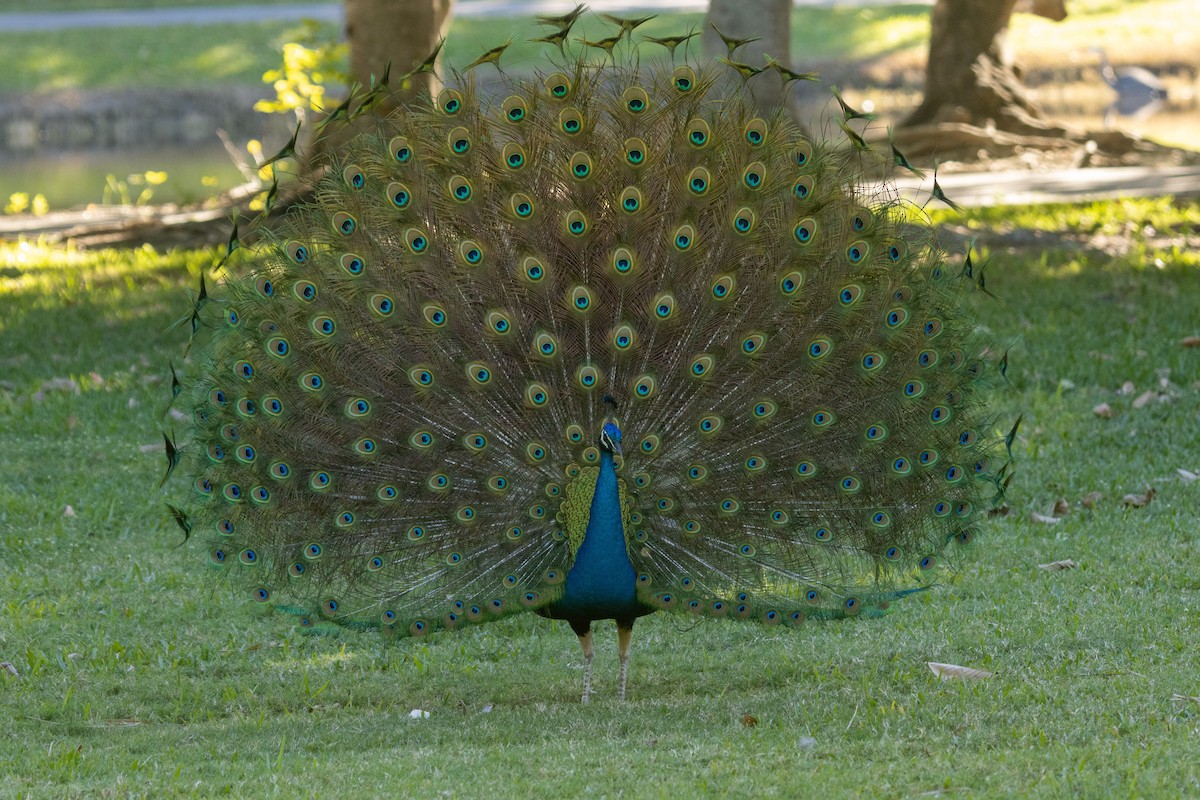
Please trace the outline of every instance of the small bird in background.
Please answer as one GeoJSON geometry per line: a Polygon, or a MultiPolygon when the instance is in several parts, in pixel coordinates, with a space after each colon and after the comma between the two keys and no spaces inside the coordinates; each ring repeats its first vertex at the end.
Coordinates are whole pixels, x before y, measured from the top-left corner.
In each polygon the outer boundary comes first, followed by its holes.
{"type": "Polygon", "coordinates": [[[1145,118],[1159,111],[1165,105],[1168,98],[1166,85],[1155,75],[1144,68],[1133,66],[1113,68],[1109,62],[1105,50],[1099,47],[1093,47],[1088,50],[1099,55],[1100,61],[1100,73],[1105,82],[1111,87],[1116,94],[1115,100],[1105,110],[1105,126],[1111,126],[1116,116],[1139,118],[1145,118]]]}

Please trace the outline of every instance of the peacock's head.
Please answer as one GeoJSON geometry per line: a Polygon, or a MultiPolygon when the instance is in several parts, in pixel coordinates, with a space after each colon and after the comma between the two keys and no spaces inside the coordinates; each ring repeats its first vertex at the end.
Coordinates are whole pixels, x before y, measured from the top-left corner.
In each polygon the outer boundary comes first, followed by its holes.
{"type": "Polygon", "coordinates": [[[601,450],[618,455],[622,455],[621,446],[621,431],[614,417],[609,417],[602,426],[599,436],[599,446],[601,450]]]}
{"type": "Polygon", "coordinates": [[[612,453],[616,455],[621,455],[621,433],[619,423],[616,417],[617,403],[610,395],[606,395],[602,401],[611,409],[602,426],[599,436],[599,446],[602,451],[612,453]]]}

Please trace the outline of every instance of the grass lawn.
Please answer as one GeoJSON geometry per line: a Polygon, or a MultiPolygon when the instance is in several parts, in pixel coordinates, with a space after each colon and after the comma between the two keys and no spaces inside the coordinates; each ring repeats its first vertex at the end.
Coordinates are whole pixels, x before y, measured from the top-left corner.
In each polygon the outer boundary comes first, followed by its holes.
{"type": "Polygon", "coordinates": [[[321,3],[336,5],[340,0],[0,0],[0,12],[12,12],[35,13],[70,11],[89,11],[115,9],[142,9],[188,7],[242,6],[253,5],[307,5],[321,3]]]}
{"type": "Polygon", "coordinates": [[[386,645],[374,634],[315,637],[295,632],[290,618],[265,614],[208,583],[203,545],[182,542],[155,489],[164,465],[159,443],[167,360],[180,360],[179,332],[162,333],[183,311],[209,253],[102,252],[82,254],[17,245],[0,251],[0,655],[18,674],[0,668],[0,783],[8,796],[477,797],[1179,797],[1200,795],[1200,483],[1186,481],[1176,469],[1200,472],[1200,348],[1183,348],[1181,338],[1200,333],[1200,202],[1148,201],[982,211],[961,219],[992,252],[989,283],[1003,301],[973,300],[984,326],[1012,343],[1012,391],[999,400],[1005,421],[1024,413],[1011,515],[990,520],[961,571],[937,590],[903,601],[887,618],[777,630],[656,615],[637,624],[628,704],[615,704],[615,634],[608,624],[599,629],[595,702],[579,705],[581,653],[568,626],[526,616],[424,641],[386,645]],[[926,661],[950,662],[994,671],[982,682],[938,682],[926,661]],[[1123,508],[1120,497],[1151,484],[1159,493],[1145,508],[1123,508]],[[1061,496],[1073,506],[1059,525],[1033,523],[1061,496]],[[1052,573],[1037,565],[1072,558],[1079,568],[1052,573]],[[1093,490],[1106,495],[1092,511],[1076,503],[1093,490]],[[1104,401],[1116,414],[1108,420],[1092,413],[1104,401]]]}
{"type": "MultiPolygon", "coordinates": [[[[292,23],[141,28],[0,33],[0,48],[9,64],[2,93],[79,88],[158,87],[193,88],[235,83],[258,86],[265,70],[279,67],[281,43],[295,39],[301,27],[292,23]]],[[[1190,0],[1079,0],[1071,4],[1069,21],[1058,24],[1025,14],[1015,15],[1010,40],[1016,60],[1027,70],[1072,68],[1097,63],[1086,48],[1106,44],[1114,61],[1170,70],[1192,63],[1200,41],[1200,21],[1190,0]],[[1053,48],[1044,47],[1047,39],[1056,42],[1053,48]]],[[[792,60],[802,68],[831,61],[865,62],[874,78],[886,86],[919,78],[928,46],[929,6],[909,3],[865,7],[796,8],[792,17],[792,60]]],[[[511,37],[515,42],[503,58],[506,68],[515,71],[546,53],[546,46],[526,42],[540,30],[529,18],[481,18],[454,17],[447,44],[447,56],[451,65],[463,66],[485,50],[511,37]]],[[[654,36],[672,35],[703,27],[703,14],[663,13],[637,31],[654,36]]],[[[576,30],[595,40],[610,34],[609,25],[589,14],[576,30]]],[[[332,41],[338,34],[335,25],[321,28],[332,41]]],[[[1098,75],[1089,75],[1088,81],[1099,84],[1098,75]]]]}

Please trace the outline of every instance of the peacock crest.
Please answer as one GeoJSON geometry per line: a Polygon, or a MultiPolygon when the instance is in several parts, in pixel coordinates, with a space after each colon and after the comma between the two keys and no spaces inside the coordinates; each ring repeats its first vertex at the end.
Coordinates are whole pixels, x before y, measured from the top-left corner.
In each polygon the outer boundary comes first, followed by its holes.
{"type": "Polygon", "coordinates": [[[182,452],[191,486],[179,518],[209,542],[209,559],[259,601],[299,614],[304,625],[328,623],[414,637],[532,610],[571,619],[570,575],[602,513],[622,537],[635,604],[606,615],[620,619],[659,610],[787,625],[881,611],[891,600],[930,585],[948,543],[967,540],[1007,474],[1002,444],[984,402],[997,364],[960,302],[972,281],[947,268],[926,227],[910,222],[912,208],[862,183],[870,157],[859,149],[809,140],[782,112],[763,118],[725,68],[641,59],[622,65],[608,46],[602,60],[555,55],[535,77],[506,78],[503,92],[483,96],[470,71],[455,85],[398,112],[340,151],[310,203],[269,228],[204,309],[211,328],[184,397],[194,419],[182,452]]]}

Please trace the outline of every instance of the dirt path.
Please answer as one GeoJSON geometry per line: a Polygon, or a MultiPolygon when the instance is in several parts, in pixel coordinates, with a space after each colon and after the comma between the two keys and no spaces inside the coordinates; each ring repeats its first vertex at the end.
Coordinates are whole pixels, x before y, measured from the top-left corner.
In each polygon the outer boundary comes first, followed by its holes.
{"type": "MultiPolygon", "coordinates": [[[[946,195],[963,207],[976,207],[1003,204],[1028,204],[1153,195],[1200,196],[1200,166],[1177,167],[1136,167],[1088,168],[1040,172],[966,172],[938,176],[946,195]]],[[[124,245],[143,236],[164,246],[213,244],[224,240],[229,228],[227,209],[197,210],[169,206],[151,207],[98,206],[83,210],[56,212],[41,217],[23,216],[0,216],[0,241],[44,237],[51,241],[73,239],[86,246],[124,245]]],[[[919,204],[939,203],[931,200],[932,177],[923,180],[901,179],[896,182],[901,195],[919,204]]]]}

